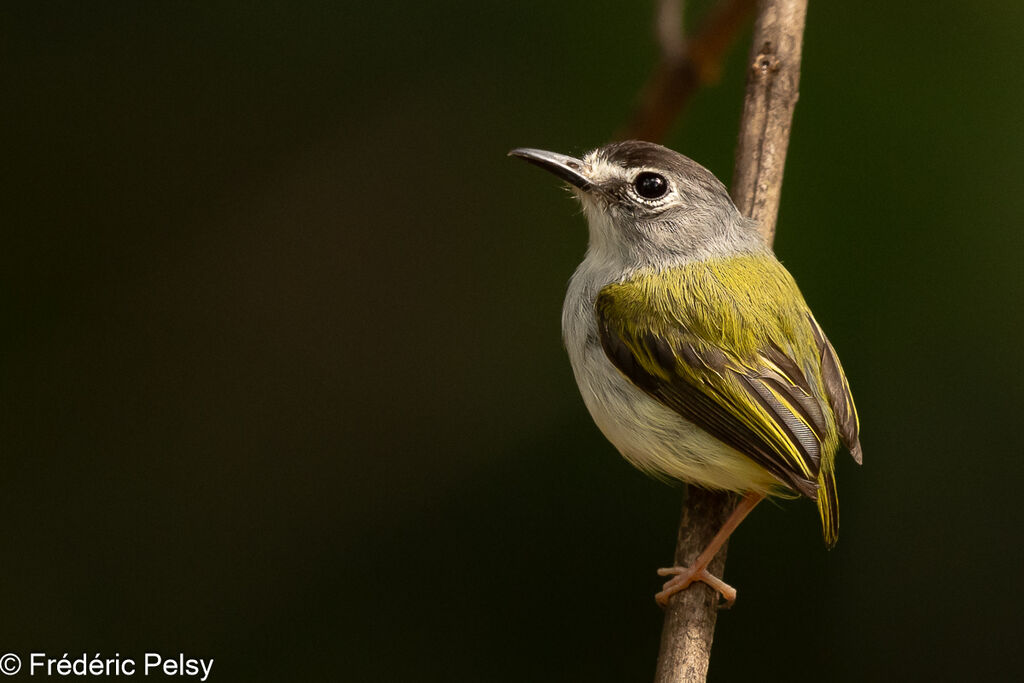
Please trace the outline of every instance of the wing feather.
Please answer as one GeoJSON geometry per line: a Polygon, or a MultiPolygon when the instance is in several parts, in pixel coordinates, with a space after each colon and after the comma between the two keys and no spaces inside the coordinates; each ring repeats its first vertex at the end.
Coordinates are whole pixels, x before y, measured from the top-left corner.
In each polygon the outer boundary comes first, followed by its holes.
{"type": "Polygon", "coordinates": [[[607,356],[617,368],[640,388],[720,440],[751,458],[783,482],[805,495],[816,498],[820,455],[821,410],[810,406],[811,395],[766,362],[752,369],[723,349],[705,346],[679,326],[669,335],[648,332],[631,333],[628,325],[614,317],[598,299],[599,336],[607,356]]]}
{"type": "Polygon", "coordinates": [[[812,315],[807,315],[819,350],[822,375],[825,392],[834,412],[841,441],[858,464],[862,464],[863,456],[859,436],[859,419],[847,379],[834,349],[812,315]]]}
{"type": "Polygon", "coordinates": [[[826,542],[831,545],[836,539],[839,518],[833,459],[841,442],[860,463],[859,424],[848,384],[834,350],[806,306],[792,278],[771,255],[701,261],[667,271],[642,273],[602,288],[594,304],[600,341],[609,360],[638,388],[752,460],[792,489],[817,500],[826,542]]]}

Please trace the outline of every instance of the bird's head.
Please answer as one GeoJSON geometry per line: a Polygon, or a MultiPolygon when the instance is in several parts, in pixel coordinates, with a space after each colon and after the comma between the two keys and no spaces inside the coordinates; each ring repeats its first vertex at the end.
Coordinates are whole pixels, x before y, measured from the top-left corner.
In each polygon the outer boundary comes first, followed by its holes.
{"type": "Polygon", "coordinates": [[[509,154],[544,168],[567,182],[581,202],[589,224],[591,253],[638,266],[662,266],[718,255],[728,255],[764,247],[753,222],[743,217],[733,203],[724,185],[707,169],[683,155],[657,144],[639,141],[626,141],[606,145],[577,158],[543,150],[523,148],[512,150],[509,154]]]}

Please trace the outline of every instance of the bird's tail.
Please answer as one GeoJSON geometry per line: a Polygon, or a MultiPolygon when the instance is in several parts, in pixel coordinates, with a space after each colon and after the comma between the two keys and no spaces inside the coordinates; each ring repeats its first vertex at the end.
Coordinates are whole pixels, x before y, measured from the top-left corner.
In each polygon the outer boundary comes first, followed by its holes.
{"type": "Polygon", "coordinates": [[[823,459],[819,473],[817,503],[822,522],[824,540],[828,547],[832,548],[838,540],[839,514],[839,509],[833,459],[823,459]]]}

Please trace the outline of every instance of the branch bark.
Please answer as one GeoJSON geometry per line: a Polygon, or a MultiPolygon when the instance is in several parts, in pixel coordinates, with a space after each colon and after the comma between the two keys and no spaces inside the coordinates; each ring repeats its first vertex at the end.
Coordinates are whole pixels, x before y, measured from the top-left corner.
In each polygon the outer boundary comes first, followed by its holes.
{"type": "Polygon", "coordinates": [[[762,0],[759,5],[750,55],[746,92],[736,152],[736,160],[731,195],[741,212],[759,222],[761,231],[769,245],[773,242],[780,199],[784,168],[794,109],[799,96],[800,65],[807,0],[762,0]]]}
{"type": "MultiPolygon", "coordinates": [[[[798,91],[803,32],[808,0],[759,0],[750,55],[744,106],[737,147],[732,196],[742,213],[757,220],[768,244],[773,242],[786,154],[798,91]]],[[[666,609],[655,681],[659,683],[702,682],[706,679],[717,614],[718,595],[702,582],[674,595],[666,609]]],[[[736,496],[688,487],[678,534],[675,558],[676,565],[689,566],[712,538],[736,504],[736,496]]],[[[723,576],[727,545],[722,548],[708,568],[714,575],[723,576]]]]}
{"type": "MultiPolygon", "coordinates": [[[[716,591],[706,584],[699,582],[673,596],[665,612],[655,679],[656,683],[693,683],[705,681],[707,673],[718,610],[719,597],[716,591]]],[[[690,567],[724,523],[737,502],[736,496],[726,493],[709,491],[693,486],[687,486],[674,556],[674,565],[690,567]]],[[[724,572],[728,541],[708,566],[710,574],[721,577],[724,572]]]]}

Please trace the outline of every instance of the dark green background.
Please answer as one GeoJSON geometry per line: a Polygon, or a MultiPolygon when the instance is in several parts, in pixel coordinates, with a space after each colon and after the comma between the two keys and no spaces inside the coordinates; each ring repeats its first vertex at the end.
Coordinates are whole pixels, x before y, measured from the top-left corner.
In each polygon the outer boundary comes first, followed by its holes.
{"type": "MultiPolygon", "coordinates": [[[[554,178],[503,155],[517,145],[580,152],[604,142],[623,121],[654,60],[648,3],[573,2],[289,3],[31,3],[0,15],[2,337],[0,651],[140,656],[148,650],[216,658],[212,680],[634,681],[652,677],[661,623],[654,569],[671,558],[681,493],[631,470],[599,435],[580,401],[560,343],[559,316],[565,283],[585,249],[584,221],[554,178]]],[[[733,537],[726,578],[740,590],[737,606],[719,619],[711,681],[1016,680],[1022,665],[1021,359],[1024,180],[1021,2],[941,2],[811,2],[801,83],[776,245],[844,360],[861,413],[866,464],[839,463],[843,526],[838,548],[824,550],[813,505],[800,501],[761,506],[733,537]]],[[[701,91],[668,142],[729,180],[749,36],[743,35],[718,85],[701,91]]]]}

